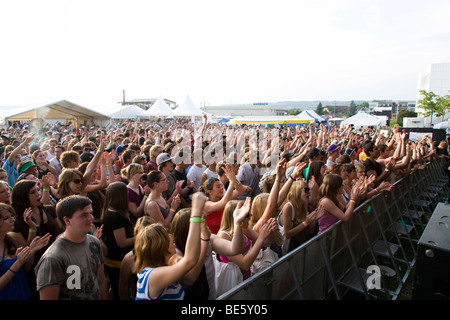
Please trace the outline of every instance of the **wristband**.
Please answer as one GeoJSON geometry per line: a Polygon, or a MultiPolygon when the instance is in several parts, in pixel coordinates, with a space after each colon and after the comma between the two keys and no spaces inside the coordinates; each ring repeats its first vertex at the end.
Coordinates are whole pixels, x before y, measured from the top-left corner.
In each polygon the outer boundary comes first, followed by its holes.
{"type": "Polygon", "coordinates": [[[29,233],[36,233],[37,231],[37,229],[29,229],[29,233]]]}
{"type": "Polygon", "coordinates": [[[147,199],[149,197],[146,195],[145,194],[143,198],[147,199]]]}
{"type": "Polygon", "coordinates": [[[356,201],[352,199],[349,201],[352,202],[355,204],[356,204],[356,201]]]}
{"type": "Polygon", "coordinates": [[[202,218],[198,217],[192,217],[191,219],[190,217],[190,222],[196,222],[200,223],[202,222],[202,218]]]}
{"type": "Polygon", "coordinates": [[[17,273],[17,271],[13,271],[10,267],[8,270],[15,274],[17,273]]]}
{"type": "Polygon", "coordinates": [[[209,239],[205,239],[201,238],[201,240],[207,242],[211,240],[209,239]]]}
{"type": "Polygon", "coordinates": [[[296,181],[292,176],[291,174],[290,176],[288,177],[294,181],[296,181]]]}
{"type": "Polygon", "coordinates": [[[50,190],[51,189],[43,188],[43,192],[49,192],[50,190]]]}
{"type": "Polygon", "coordinates": [[[103,150],[98,149],[97,152],[98,153],[103,153],[103,150]]]}

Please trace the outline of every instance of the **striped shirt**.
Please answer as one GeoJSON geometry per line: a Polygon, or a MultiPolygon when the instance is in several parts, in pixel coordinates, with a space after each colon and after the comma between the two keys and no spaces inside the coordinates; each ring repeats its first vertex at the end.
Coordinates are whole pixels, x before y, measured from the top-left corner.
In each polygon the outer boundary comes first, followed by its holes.
{"type": "Polygon", "coordinates": [[[150,298],[148,294],[148,279],[150,274],[155,268],[146,268],[138,274],[137,290],[136,295],[136,300],[184,300],[185,293],[182,287],[178,282],[176,285],[172,284],[165,288],[161,294],[155,299],[150,298]]]}

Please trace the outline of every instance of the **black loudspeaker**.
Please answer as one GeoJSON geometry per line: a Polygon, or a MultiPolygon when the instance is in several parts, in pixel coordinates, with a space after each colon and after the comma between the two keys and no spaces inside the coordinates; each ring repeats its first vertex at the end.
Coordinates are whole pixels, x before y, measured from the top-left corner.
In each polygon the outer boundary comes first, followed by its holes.
{"type": "Polygon", "coordinates": [[[412,296],[413,300],[450,300],[450,204],[439,203],[432,215],[418,243],[417,257],[412,296]]]}

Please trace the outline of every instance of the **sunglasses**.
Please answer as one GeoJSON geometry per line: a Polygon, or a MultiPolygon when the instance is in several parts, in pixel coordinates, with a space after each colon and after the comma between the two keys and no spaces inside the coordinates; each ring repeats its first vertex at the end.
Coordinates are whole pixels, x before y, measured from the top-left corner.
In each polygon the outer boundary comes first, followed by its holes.
{"type": "Polygon", "coordinates": [[[78,184],[82,183],[82,180],[80,179],[75,179],[71,181],[74,182],[72,183],[78,184]]]}

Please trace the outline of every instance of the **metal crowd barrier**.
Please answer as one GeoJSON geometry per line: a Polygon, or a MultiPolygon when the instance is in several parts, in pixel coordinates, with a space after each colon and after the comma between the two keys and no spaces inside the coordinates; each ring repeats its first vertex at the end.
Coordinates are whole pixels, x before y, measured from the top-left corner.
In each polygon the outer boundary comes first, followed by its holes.
{"type": "Polygon", "coordinates": [[[423,170],[418,170],[396,182],[391,192],[385,192],[369,199],[357,207],[352,218],[347,222],[338,221],[326,231],[314,237],[261,271],[219,297],[218,300],[305,300],[342,300],[355,291],[368,299],[396,300],[414,265],[415,261],[417,244],[430,216],[438,202],[445,202],[447,195],[447,174],[444,168],[445,160],[438,160],[428,164],[423,170]]]}

